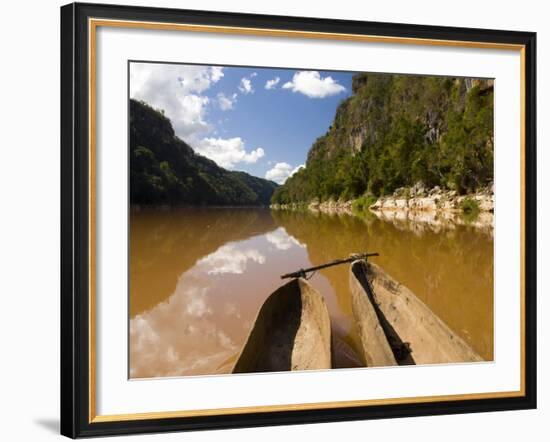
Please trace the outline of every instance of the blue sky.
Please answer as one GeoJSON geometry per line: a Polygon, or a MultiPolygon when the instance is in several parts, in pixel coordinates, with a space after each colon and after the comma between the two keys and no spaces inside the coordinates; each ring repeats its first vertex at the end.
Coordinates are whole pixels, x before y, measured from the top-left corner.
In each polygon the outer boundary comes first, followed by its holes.
{"type": "Polygon", "coordinates": [[[351,94],[351,73],[327,71],[313,71],[286,69],[227,67],[175,64],[139,63],[133,61],[130,65],[130,96],[145,101],[157,109],[163,109],[167,117],[171,119],[177,135],[192,146],[197,152],[214,160],[221,166],[233,170],[242,170],[256,176],[282,182],[299,166],[305,163],[308,151],[315,139],[325,133],[332,122],[338,104],[351,94]]]}

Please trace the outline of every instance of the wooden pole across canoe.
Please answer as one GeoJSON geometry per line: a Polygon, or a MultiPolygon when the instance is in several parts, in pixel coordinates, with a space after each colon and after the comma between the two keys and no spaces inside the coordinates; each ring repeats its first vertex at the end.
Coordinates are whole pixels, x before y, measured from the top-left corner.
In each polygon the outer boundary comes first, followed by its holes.
{"type": "Polygon", "coordinates": [[[374,253],[352,254],[347,258],[334,260],[328,263],[312,267],[305,269],[301,269],[297,271],[281,275],[280,277],[281,279],[292,278],[298,278],[300,277],[305,278],[307,273],[313,272],[321,269],[341,264],[348,263],[358,260],[366,260],[368,257],[379,256],[379,253],[375,252],[374,253]]]}

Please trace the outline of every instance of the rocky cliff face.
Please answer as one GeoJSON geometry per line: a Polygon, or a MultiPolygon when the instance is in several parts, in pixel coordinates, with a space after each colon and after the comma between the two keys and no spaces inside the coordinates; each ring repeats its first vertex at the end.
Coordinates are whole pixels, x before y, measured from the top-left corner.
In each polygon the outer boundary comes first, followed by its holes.
{"type": "Polygon", "coordinates": [[[306,167],[289,179],[274,195],[273,203],[306,202],[316,198],[323,200],[353,199],[367,193],[379,196],[391,194],[395,189],[421,181],[431,188],[436,186],[462,194],[473,193],[491,182],[493,177],[493,80],[373,74],[361,73],[354,75],[352,85],[353,95],[340,104],[335,114],[334,120],[328,131],[314,142],[308,153],[306,167]]]}
{"type": "MultiPolygon", "coordinates": [[[[401,111],[425,126],[425,138],[431,142],[440,142],[442,135],[446,133],[448,126],[446,114],[451,106],[465,107],[466,97],[473,88],[477,88],[476,93],[485,95],[493,92],[494,80],[488,79],[461,78],[451,79],[435,79],[428,77],[412,77],[406,81],[400,76],[394,76],[370,74],[358,74],[354,77],[352,89],[355,95],[341,104],[337,112],[335,123],[327,135],[329,139],[333,138],[338,139],[339,143],[334,143],[326,150],[331,155],[335,155],[334,151],[348,146],[352,153],[360,152],[365,145],[374,144],[380,134],[381,123],[390,122],[395,111],[401,111]],[[406,90],[395,93],[403,96],[394,96],[390,100],[372,95],[372,88],[392,88],[401,82],[406,82],[406,90]],[[435,93],[441,95],[436,98],[427,96],[426,89],[431,88],[440,89],[435,93]],[[385,116],[378,114],[383,110],[389,114],[385,116]],[[445,94],[447,88],[451,93],[445,94]],[[434,85],[434,81],[441,84],[434,85]],[[407,107],[411,108],[408,112],[407,107]]],[[[318,158],[315,153],[311,153],[312,158],[318,158]]]]}

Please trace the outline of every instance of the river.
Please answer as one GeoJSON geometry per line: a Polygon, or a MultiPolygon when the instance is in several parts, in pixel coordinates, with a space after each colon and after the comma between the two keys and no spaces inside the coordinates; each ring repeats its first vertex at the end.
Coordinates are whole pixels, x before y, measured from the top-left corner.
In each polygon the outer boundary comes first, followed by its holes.
{"type": "MultiPolygon", "coordinates": [[[[228,372],[247,336],[259,308],[272,291],[282,284],[279,275],[344,257],[355,252],[379,252],[380,256],[371,259],[397,280],[408,287],[486,360],[493,360],[493,231],[466,224],[437,227],[419,223],[387,221],[372,217],[359,217],[343,214],[331,215],[306,211],[275,211],[259,208],[187,208],[164,210],[131,210],[130,229],[129,349],[130,377],[137,378],[215,374],[228,372]]],[[[358,342],[351,315],[351,303],[348,288],[348,265],[342,265],[316,272],[309,281],[324,296],[331,318],[333,333],[353,352],[358,342]]]]}

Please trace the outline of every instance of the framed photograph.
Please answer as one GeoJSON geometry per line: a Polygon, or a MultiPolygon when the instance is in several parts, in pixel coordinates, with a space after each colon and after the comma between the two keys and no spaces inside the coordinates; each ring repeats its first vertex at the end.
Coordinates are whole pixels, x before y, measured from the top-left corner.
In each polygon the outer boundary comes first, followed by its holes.
{"type": "Polygon", "coordinates": [[[89,4],[72,4],[61,7],[61,433],[73,437],[288,424],[536,408],[536,246],[535,33],[89,4]]]}

